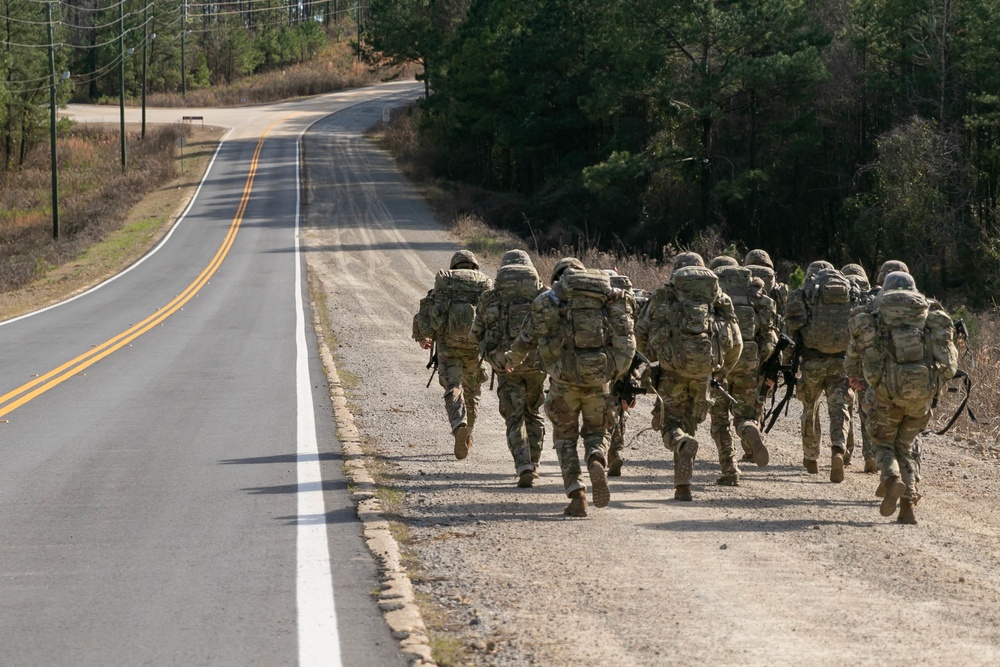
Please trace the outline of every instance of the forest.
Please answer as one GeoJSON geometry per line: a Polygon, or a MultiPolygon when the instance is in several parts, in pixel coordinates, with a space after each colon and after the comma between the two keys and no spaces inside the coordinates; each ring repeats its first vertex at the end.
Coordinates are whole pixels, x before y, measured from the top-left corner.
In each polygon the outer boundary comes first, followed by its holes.
{"type": "Polygon", "coordinates": [[[56,104],[118,102],[121,94],[132,104],[144,94],[180,94],[230,83],[249,76],[308,61],[322,52],[330,38],[355,39],[355,25],[366,8],[355,0],[156,0],[0,0],[0,175],[17,169],[37,142],[46,142],[53,88],[56,104]]]}
{"type": "Polygon", "coordinates": [[[684,248],[707,236],[721,238],[735,250],[762,246],[786,262],[803,264],[822,257],[838,264],[857,261],[872,271],[883,259],[902,258],[929,292],[958,294],[977,305],[988,305],[1000,283],[1000,244],[997,237],[1000,160],[1000,0],[385,0],[371,0],[360,50],[370,62],[407,61],[423,65],[427,97],[421,104],[420,137],[435,175],[464,182],[490,194],[486,217],[542,244],[570,243],[658,255],[665,243],[684,248]]]}

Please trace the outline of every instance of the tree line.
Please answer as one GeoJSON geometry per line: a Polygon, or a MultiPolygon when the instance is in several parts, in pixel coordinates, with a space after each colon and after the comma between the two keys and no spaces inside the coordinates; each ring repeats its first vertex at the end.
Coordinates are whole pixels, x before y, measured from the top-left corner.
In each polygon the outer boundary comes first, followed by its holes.
{"type": "Polygon", "coordinates": [[[1000,0],[394,0],[372,0],[363,36],[368,59],[410,60],[424,65],[428,97],[423,106],[422,134],[438,174],[473,183],[517,203],[496,208],[509,227],[538,235],[568,229],[592,243],[653,253],[665,243],[685,246],[705,235],[718,235],[739,247],[764,247],[784,259],[804,263],[819,258],[874,267],[887,257],[907,260],[923,287],[938,292],[957,289],[983,303],[1000,284],[1000,243],[997,238],[1000,159],[1000,0]]]}
{"type": "Polygon", "coordinates": [[[344,34],[347,24],[353,27],[365,5],[357,0],[216,0],[0,0],[0,175],[18,167],[34,144],[46,141],[53,69],[58,103],[116,101],[123,86],[127,100],[139,99],[144,85],[148,93],[173,93],[230,83],[246,76],[310,60],[325,46],[329,34],[344,34]]]}

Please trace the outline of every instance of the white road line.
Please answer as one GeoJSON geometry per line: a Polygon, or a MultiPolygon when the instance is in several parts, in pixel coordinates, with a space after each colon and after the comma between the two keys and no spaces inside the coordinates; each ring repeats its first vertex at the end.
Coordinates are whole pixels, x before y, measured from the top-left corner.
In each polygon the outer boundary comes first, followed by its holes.
{"type": "Polygon", "coordinates": [[[302,294],[302,259],[299,236],[301,187],[300,178],[300,135],[296,142],[295,282],[296,324],[296,382],[297,404],[297,496],[298,500],[296,600],[299,649],[299,665],[306,667],[318,666],[339,667],[342,663],[332,580],[325,507],[309,368],[309,349],[307,345],[305,312],[302,294]]]}

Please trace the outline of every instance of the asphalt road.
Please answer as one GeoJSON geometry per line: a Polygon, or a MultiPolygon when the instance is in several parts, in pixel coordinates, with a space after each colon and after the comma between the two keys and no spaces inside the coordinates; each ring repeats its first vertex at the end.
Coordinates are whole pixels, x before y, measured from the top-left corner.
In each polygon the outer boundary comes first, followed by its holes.
{"type": "MultiPolygon", "coordinates": [[[[231,127],[193,204],[161,245],[126,273],[71,301],[0,325],[0,469],[0,664],[7,665],[391,665],[404,663],[371,597],[376,577],[341,473],[326,384],[316,353],[297,237],[299,218],[299,137],[312,123],[334,111],[377,121],[382,106],[418,94],[420,86],[408,82],[314,98],[290,104],[237,110],[147,110],[150,123],[177,120],[184,115],[201,115],[207,124],[231,127]]],[[[70,108],[77,120],[115,120],[118,109],[70,108]]]]}

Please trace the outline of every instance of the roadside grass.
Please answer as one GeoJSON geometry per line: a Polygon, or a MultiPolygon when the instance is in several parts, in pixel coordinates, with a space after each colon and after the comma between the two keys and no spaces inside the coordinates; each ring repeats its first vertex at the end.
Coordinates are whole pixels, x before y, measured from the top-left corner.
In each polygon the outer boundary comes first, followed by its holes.
{"type": "Polygon", "coordinates": [[[121,174],[118,129],[80,124],[66,131],[66,141],[60,140],[60,238],[52,239],[51,185],[47,144],[34,149],[21,172],[6,175],[0,189],[0,319],[6,319],[49,305],[88,288],[112,276],[144,255],[165,233],[183,209],[177,202],[186,202],[196,187],[223,131],[216,128],[196,128],[174,125],[148,127],[146,139],[140,141],[135,127],[128,127],[128,172],[121,174]],[[186,145],[183,157],[176,151],[176,141],[184,136],[186,145]]]}
{"type": "MultiPolygon", "coordinates": [[[[412,77],[416,70],[413,66],[398,67],[375,70],[357,61],[348,41],[331,42],[317,58],[312,61],[288,66],[282,69],[245,78],[227,85],[220,85],[188,90],[184,97],[179,93],[157,93],[147,96],[147,105],[159,107],[188,107],[249,106],[354,88],[374,83],[412,77]]],[[[138,100],[133,100],[131,104],[138,104],[138,100]]]]}

